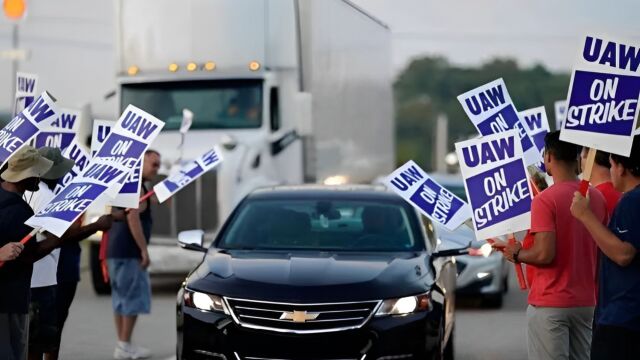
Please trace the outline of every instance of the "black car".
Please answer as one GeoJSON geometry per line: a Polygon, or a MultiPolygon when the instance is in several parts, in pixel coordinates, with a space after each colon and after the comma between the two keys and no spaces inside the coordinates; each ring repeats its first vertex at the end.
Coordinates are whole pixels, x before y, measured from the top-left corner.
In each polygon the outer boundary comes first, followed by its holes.
{"type": "Polygon", "coordinates": [[[456,249],[437,253],[434,227],[427,221],[422,222],[417,212],[397,196],[375,187],[336,187],[302,186],[298,187],[279,187],[253,192],[240,203],[223,226],[208,250],[202,247],[203,232],[198,230],[180,233],[180,245],[186,248],[206,252],[202,262],[190,273],[178,293],[177,320],[178,340],[177,359],[257,360],[262,359],[453,359],[454,298],[456,283],[456,267],[450,256],[464,252],[456,249]]]}

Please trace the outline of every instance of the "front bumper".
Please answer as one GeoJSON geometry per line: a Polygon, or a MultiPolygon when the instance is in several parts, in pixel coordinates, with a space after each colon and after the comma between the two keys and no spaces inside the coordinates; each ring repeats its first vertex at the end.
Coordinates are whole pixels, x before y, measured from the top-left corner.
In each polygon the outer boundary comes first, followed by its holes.
{"type": "Polygon", "coordinates": [[[178,351],[183,359],[255,360],[264,359],[377,359],[384,360],[424,358],[435,350],[441,342],[441,314],[435,311],[414,314],[403,316],[373,318],[360,329],[317,334],[290,334],[244,328],[236,324],[230,316],[221,313],[205,312],[179,305],[178,314],[178,351]]]}

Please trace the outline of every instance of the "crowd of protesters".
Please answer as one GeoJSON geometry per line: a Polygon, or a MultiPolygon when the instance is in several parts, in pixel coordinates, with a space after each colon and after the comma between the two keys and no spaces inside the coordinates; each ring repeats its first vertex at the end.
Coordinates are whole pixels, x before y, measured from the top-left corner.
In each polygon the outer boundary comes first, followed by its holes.
{"type": "Polygon", "coordinates": [[[560,140],[559,132],[548,133],[545,139],[544,165],[549,176],[553,177],[553,184],[533,199],[531,211],[531,228],[532,244],[524,249],[520,243],[495,245],[510,262],[526,264],[531,271],[527,315],[527,339],[529,359],[640,359],[640,257],[636,256],[640,246],[640,136],[635,137],[629,158],[597,151],[590,178],[591,186],[586,197],[579,193],[579,173],[585,171],[588,149],[581,149],[577,146],[560,140]]]}
{"type": "MultiPolygon", "coordinates": [[[[146,245],[149,241],[151,226],[150,202],[146,202],[138,209],[117,209],[88,225],[83,225],[81,218],[69,228],[61,238],[47,232],[39,233],[25,243],[20,242],[34,230],[24,222],[45,207],[54,196],[54,191],[60,180],[74,167],[74,161],[63,157],[59,149],[47,147],[36,149],[30,146],[25,146],[14,154],[0,173],[0,360],[48,359],[58,359],[62,332],[80,277],[80,251],[79,242],[100,231],[114,230],[110,251],[109,268],[112,273],[111,284],[114,289],[113,304],[118,335],[114,358],[119,359],[145,358],[150,356],[150,351],[131,344],[131,335],[137,314],[150,312],[150,290],[147,270],[149,259],[146,245]]],[[[160,154],[149,149],[144,156],[143,179],[148,180],[156,175],[160,164],[160,154]]]]}

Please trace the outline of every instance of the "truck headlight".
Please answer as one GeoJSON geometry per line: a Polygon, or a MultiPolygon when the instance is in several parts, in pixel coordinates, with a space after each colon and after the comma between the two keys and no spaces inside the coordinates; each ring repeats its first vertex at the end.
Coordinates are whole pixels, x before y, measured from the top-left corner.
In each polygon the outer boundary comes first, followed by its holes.
{"type": "Polygon", "coordinates": [[[184,304],[189,307],[195,308],[201,310],[206,311],[223,312],[228,315],[230,314],[221,296],[214,295],[185,289],[184,294],[184,304]]]}
{"type": "Polygon", "coordinates": [[[430,308],[430,298],[427,292],[424,294],[394,299],[389,299],[384,301],[374,316],[403,315],[424,311],[428,311],[430,308]]]}

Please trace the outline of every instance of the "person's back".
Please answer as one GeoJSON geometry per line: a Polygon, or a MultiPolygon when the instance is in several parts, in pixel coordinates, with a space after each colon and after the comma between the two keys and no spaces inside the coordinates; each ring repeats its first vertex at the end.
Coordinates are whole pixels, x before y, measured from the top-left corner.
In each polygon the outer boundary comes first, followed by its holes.
{"type": "MultiPolygon", "coordinates": [[[[597,248],[586,228],[570,214],[570,206],[575,192],[579,187],[579,181],[568,181],[556,184],[548,188],[535,198],[532,205],[532,233],[543,232],[554,232],[556,237],[556,246],[555,259],[548,265],[536,267],[535,276],[528,299],[529,304],[542,307],[586,307],[595,305],[595,287],[597,248]]],[[[606,223],[607,219],[605,200],[600,192],[591,187],[589,192],[591,209],[602,223],[606,223]]]]}

